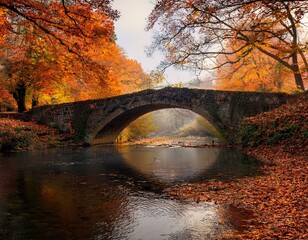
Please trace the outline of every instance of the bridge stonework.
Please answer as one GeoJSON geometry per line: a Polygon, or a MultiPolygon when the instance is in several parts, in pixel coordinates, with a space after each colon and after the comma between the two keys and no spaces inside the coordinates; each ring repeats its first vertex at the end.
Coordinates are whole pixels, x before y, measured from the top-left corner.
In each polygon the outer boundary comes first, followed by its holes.
{"type": "Polygon", "coordinates": [[[169,88],[171,87],[158,90],[146,90],[142,91],[110,98],[84,101],[55,105],[51,105],[35,108],[24,114],[23,119],[34,121],[51,126],[56,127],[65,132],[69,131],[74,132],[76,137],[84,140],[87,144],[104,143],[113,143],[121,131],[131,122],[141,116],[149,112],[161,109],[172,108],[181,108],[190,110],[206,118],[226,139],[230,139],[236,132],[243,118],[256,115],[274,108],[287,102],[288,94],[276,93],[244,92],[192,89],[184,88],[169,88]]]}

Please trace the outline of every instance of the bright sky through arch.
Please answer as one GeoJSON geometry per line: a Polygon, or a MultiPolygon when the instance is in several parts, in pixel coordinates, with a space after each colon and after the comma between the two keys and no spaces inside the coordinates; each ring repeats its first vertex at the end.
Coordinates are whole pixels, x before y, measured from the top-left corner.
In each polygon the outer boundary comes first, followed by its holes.
{"type": "MultiPolygon", "coordinates": [[[[163,57],[161,53],[157,53],[152,57],[147,57],[145,51],[145,47],[150,45],[152,40],[152,32],[146,32],[145,30],[147,18],[149,15],[153,7],[154,7],[150,0],[114,0],[114,8],[120,11],[121,16],[119,20],[115,22],[115,29],[117,37],[117,42],[119,46],[123,48],[129,58],[133,59],[141,63],[145,73],[156,69],[163,57]]],[[[166,78],[169,83],[187,82],[195,78],[194,74],[190,72],[176,70],[170,67],[165,73],[166,78]]]]}

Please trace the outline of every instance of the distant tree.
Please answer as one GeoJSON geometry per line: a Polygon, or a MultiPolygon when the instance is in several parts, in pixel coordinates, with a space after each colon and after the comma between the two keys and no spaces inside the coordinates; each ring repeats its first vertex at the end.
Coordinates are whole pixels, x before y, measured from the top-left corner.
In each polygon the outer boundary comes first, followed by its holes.
{"type": "Polygon", "coordinates": [[[153,70],[148,73],[147,73],[146,77],[142,83],[140,87],[143,89],[149,89],[157,87],[160,83],[164,82],[165,78],[163,72],[157,70],[153,70]]]}
{"type": "Polygon", "coordinates": [[[157,48],[165,54],[165,60],[162,64],[163,68],[173,65],[183,68],[191,68],[204,70],[211,68],[218,68],[227,64],[234,64],[245,58],[249,57],[254,49],[278,62],[292,72],[294,76],[296,87],[301,90],[305,90],[303,76],[308,73],[307,50],[307,42],[303,42],[300,38],[300,33],[303,19],[308,10],[308,1],[266,0],[232,0],[228,1],[222,0],[211,1],[199,0],[157,0],[154,9],[149,17],[148,30],[158,26],[160,30],[156,32],[154,41],[149,52],[153,53],[157,48]],[[216,65],[215,59],[221,55],[225,56],[224,61],[216,65]],[[236,43],[236,48],[231,49],[226,45],[231,42],[236,43]],[[231,58],[234,54],[238,54],[236,58],[231,58]],[[210,63],[214,61],[214,66],[210,63]]]}
{"type": "Polygon", "coordinates": [[[182,125],[177,133],[178,136],[205,136],[220,137],[220,133],[205,119],[199,115],[197,115],[193,120],[186,124],[182,125]]]}
{"type": "Polygon", "coordinates": [[[99,53],[96,58],[98,62],[105,66],[108,70],[109,78],[118,80],[113,83],[117,84],[113,87],[117,88],[121,87],[121,93],[129,93],[141,89],[143,84],[146,82],[147,76],[143,70],[141,64],[135,60],[127,58],[125,53],[123,49],[121,49],[118,45],[114,43],[110,43],[101,50],[103,51],[97,51],[101,46],[97,46],[96,51],[99,53]]]}
{"type": "Polygon", "coordinates": [[[156,125],[155,125],[153,117],[151,113],[142,116],[137,119],[131,123],[130,122],[129,126],[124,129],[118,137],[117,140],[118,143],[129,141],[133,141],[141,138],[145,138],[149,134],[157,129],[156,125]]]}

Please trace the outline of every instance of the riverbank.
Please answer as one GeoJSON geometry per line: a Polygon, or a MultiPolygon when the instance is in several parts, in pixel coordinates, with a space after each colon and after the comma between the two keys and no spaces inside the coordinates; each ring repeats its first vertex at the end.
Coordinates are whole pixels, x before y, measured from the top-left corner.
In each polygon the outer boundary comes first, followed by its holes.
{"type": "Polygon", "coordinates": [[[55,147],[59,147],[71,145],[75,145],[70,134],[64,134],[53,128],[42,125],[32,122],[27,122],[11,118],[0,118],[0,152],[25,151],[37,149],[41,149],[55,147]]]}
{"type": "MultiPolygon", "coordinates": [[[[230,231],[226,231],[223,238],[226,239],[308,239],[307,227],[308,207],[308,180],[307,176],[308,164],[308,144],[306,139],[298,137],[296,133],[288,139],[284,138],[273,145],[267,145],[266,141],[257,145],[253,139],[242,148],[243,151],[258,158],[264,164],[261,168],[262,175],[254,178],[249,177],[232,182],[222,182],[214,181],[190,184],[181,184],[173,186],[164,191],[170,198],[190,202],[194,202],[198,203],[203,201],[216,203],[223,206],[222,211],[219,213],[223,215],[222,219],[227,219],[228,223],[223,223],[231,226],[230,231]]],[[[145,139],[132,143],[137,145],[148,146],[175,147],[192,147],[192,145],[183,139],[155,138],[153,139],[145,139]]],[[[293,124],[298,124],[299,120],[302,124],[307,124],[304,116],[308,111],[301,106],[301,116],[288,117],[293,124]],[[292,118],[298,118],[297,122],[292,118]]],[[[273,115],[269,114],[266,116],[260,116],[247,120],[252,121],[256,124],[258,122],[263,125],[269,122],[268,116],[271,120],[273,115]]],[[[196,147],[212,147],[212,144],[204,144],[204,139],[196,139],[194,143],[196,147]]],[[[285,117],[280,116],[280,121],[285,117]]],[[[285,105],[283,109],[288,109],[285,105]]]]}
{"type": "Polygon", "coordinates": [[[193,147],[197,148],[204,147],[226,147],[227,145],[220,143],[218,139],[211,137],[199,137],[192,136],[188,137],[161,137],[145,138],[137,140],[135,140],[131,142],[124,142],[119,145],[132,145],[143,146],[147,146],[152,147],[150,146],[169,147],[193,147]]]}
{"type": "Polygon", "coordinates": [[[262,167],[264,175],[258,177],[241,179],[235,182],[210,182],[173,186],[165,191],[173,198],[192,202],[208,201],[235,208],[239,212],[249,212],[250,217],[244,222],[234,224],[231,217],[229,224],[240,230],[237,232],[227,233],[225,237],[227,239],[308,239],[307,228],[308,209],[307,202],[308,193],[307,188],[308,184],[307,175],[308,166],[307,161],[307,155],[301,154],[295,156],[288,153],[283,150],[276,150],[270,147],[249,151],[267,164],[262,167]]]}
{"type": "Polygon", "coordinates": [[[174,186],[166,190],[171,198],[194,202],[207,201],[212,201],[231,208],[239,215],[245,215],[243,220],[237,223],[231,215],[229,224],[239,230],[225,233],[225,239],[308,239],[308,176],[308,99],[306,94],[296,100],[272,111],[247,119],[243,127],[242,136],[243,151],[256,157],[265,164],[262,167],[263,175],[253,178],[249,177],[233,182],[209,182],[174,186]]]}

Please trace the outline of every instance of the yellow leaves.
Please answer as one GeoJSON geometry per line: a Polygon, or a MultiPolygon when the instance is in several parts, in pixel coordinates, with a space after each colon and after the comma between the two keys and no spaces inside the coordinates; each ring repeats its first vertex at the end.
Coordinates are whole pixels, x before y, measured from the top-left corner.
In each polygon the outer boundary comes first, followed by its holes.
{"type": "MultiPolygon", "coordinates": [[[[113,39],[114,33],[114,23],[112,19],[116,18],[115,13],[109,7],[109,0],[102,10],[99,4],[94,9],[87,3],[81,4],[78,0],[64,6],[61,1],[35,1],[19,0],[17,7],[27,4],[28,10],[25,14],[35,20],[37,24],[25,19],[16,18],[19,27],[17,36],[11,31],[9,36],[5,36],[4,32],[7,28],[6,12],[10,11],[0,7],[0,33],[0,47],[7,50],[1,52],[2,55],[7,54],[1,60],[0,66],[4,65],[6,69],[0,69],[2,75],[6,75],[5,82],[13,89],[21,78],[33,92],[40,93],[43,103],[56,103],[114,96],[122,93],[135,91],[146,78],[141,65],[137,62],[126,58],[121,49],[115,43],[113,39]]],[[[94,0],[90,3],[98,3],[98,0],[94,0]]]]}
{"type": "Polygon", "coordinates": [[[200,13],[196,11],[192,14],[192,18],[194,18],[194,19],[198,17],[200,14],[200,13]]]}
{"type": "MultiPolygon", "coordinates": [[[[269,57],[259,52],[259,51],[255,49],[250,53],[249,57],[242,57],[243,52],[238,52],[236,56],[232,56],[227,59],[237,63],[225,65],[218,70],[218,80],[217,89],[239,90],[246,91],[288,91],[295,88],[292,78],[292,72],[287,69],[269,57]]],[[[230,51],[237,48],[236,42],[232,42],[233,46],[229,44],[230,51]]],[[[227,60],[226,59],[218,59],[219,62],[223,62],[227,60]]],[[[247,51],[244,48],[243,51],[247,51]]]]}
{"type": "Polygon", "coordinates": [[[136,120],[129,124],[129,126],[124,129],[119,136],[117,140],[119,143],[146,137],[148,134],[156,130],[157,127],[155,126],[152,114],[150,113],[145,115],[144,115],[136,120]]]}
{"type": "Polygon", "coordinates": [[[189,15],[186,17],[188,18],[187,21],[191,22],[192,21],[196,21],[200,16],[201,15],[199,11],[194,11],[189,15]]]}

